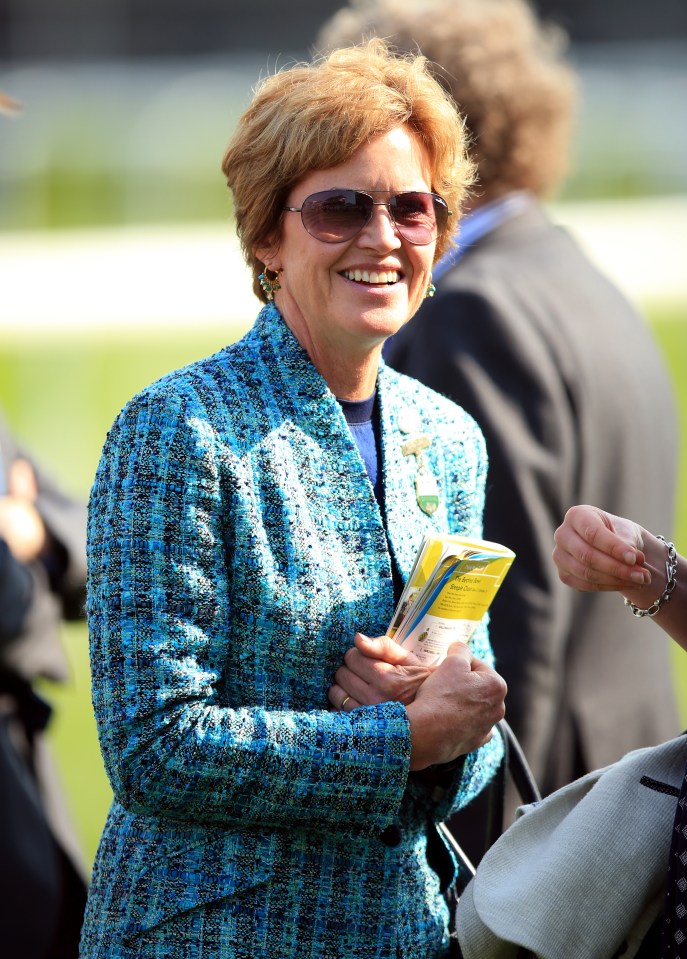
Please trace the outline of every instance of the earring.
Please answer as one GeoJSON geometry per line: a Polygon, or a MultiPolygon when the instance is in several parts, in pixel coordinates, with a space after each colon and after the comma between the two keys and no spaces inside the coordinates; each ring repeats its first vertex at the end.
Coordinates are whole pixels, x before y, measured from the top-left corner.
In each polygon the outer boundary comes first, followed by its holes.
{"type": "Polygon", "coordinates": [[[275,271],[274,279],[271,281],[267,275],[269,267],[265,266],[263,272],[258,276],[259,285],[265,294],[268,301],[272,301],[274,292],[282,288],[279,282],[279,271],[275,271]]]}
{"type": "Polygon", "coordinates": [[[427,287],[423,298],[430,298],[434,296],[436,292],[436,287],[431,280],[427,287]]]}

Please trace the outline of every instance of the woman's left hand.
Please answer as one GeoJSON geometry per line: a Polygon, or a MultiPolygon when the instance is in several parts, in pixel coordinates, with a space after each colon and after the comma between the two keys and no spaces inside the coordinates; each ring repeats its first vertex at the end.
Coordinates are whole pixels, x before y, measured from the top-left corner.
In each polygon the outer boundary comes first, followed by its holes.
{"type": "Polygon", "coordinates": [[[362,705],[374,705],[395,700],[407,705],[413,701],[419,688],[434,668],[423,665],[417,657],[387,636],[370,638],[358,633],[353,640],[355,645],[346,652],[343,665],[337,670],[334,683],[328,691],[329,701],[335,709],[349,711],[362,705]]]}

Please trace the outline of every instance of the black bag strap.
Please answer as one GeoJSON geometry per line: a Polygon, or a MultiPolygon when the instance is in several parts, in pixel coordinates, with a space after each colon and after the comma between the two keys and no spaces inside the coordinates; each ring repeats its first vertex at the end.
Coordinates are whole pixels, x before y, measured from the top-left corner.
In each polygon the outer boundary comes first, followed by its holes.
{"type": "Polygon", "coordinates": [[[514,738],[509,727],[506,729],[497,724],[496,731],[501,737],[504,752],[502,761],[493,778],[487,786],[487,806],[486,821],[484,825],[485,850],[491,847],[501,834],[503,830],[505,810],[506,789],[508,775],[512,774],[512,767],[510,759],[512,750],[511,745],[511,737],[514,738]]]}
{"type": "Polygon", "coordinates": [[[497,840],[504,830],[505,801],[507,781],[512,782],[523,805],[541,801],[541,795],[521,746],[512,729],[504,718],[495,727],[503,742],[504,756],[501,764],[494,778],[487,788],[489,789],[489,804],[486,827],[487,849],[497,840]]]}
{"type": "Polygon", "coordinates": [[[521,746],[507,721],[503,718],[496,727],[502,737],[507,754],[508,769],[523,804],[528,804],[540,801],[542,797],[521,746]]]}
{"type": "MultiPolygon", "coordinates": [[[[523,804],[541,801],[541,795],[523,751],[513,731],[504,718],[493,729],[502,739],[504,750],[503,759],[495,776],[487,787],[490,791],[486,827],[488,846],[492,845],[503,832],[504,824],[506,783],[511,779],[523,804]]],[[[475,875],[475,867],[452,832],[444,822],[436,827],[459,864],[459,875],[453,888],[447,891],[446,897],[449,908],[449,959],[463,959],[455,924],[457,903],[461,893],[470,878],[475,875]]],[[[519,951],[518,959],[532,959],[531,954],[519,951]]]]}
{"type": "MultiPolygon", "coordinates": [[[[512,781],[523,805],[541,801],[541,795],[520,743],[506,720],[502,719],[493,729],[501,737],[504,749],[504,757],[494,778],[489,785],[489,802],[487,816],[486,833],[489,848],[502,834],[504,827],[505,799],[506,783],[512,781]]],[[[475,872],[475,867],[460,845],[459,841],[445,823],[440,823],[438,829],[447,844],[453,852],[460,865],[464,878],[469,879],[475,872]]]]}

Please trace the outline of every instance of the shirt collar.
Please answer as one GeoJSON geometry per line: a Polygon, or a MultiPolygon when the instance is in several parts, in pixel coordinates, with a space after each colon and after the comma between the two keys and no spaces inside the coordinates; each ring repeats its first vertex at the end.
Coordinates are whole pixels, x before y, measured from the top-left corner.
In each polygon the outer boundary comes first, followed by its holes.
{"type": "Polygon", "coordinates": [[[516,216],[533,205],[535,201],[534,195],[528,191],[514,191],[478,207],[462,218],[453,239],[456,245],[443,256],[434,267],[432,274],[433,281],[440,279],[460,258],[468,248],[504,222],[516,216]]]}

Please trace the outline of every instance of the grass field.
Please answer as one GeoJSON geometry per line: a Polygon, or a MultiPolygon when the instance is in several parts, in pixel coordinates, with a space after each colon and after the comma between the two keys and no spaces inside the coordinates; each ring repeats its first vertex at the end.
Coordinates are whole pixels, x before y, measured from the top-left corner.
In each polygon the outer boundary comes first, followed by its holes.
{"type": "MultiPolygon", "coordinates": [[[[215,327],[186,333],[162,334],[140,334],[100,339],[67,337],[63,342],[18,338],[0,348],[0,404],[15,428],[70,491],[86,497],[106,431],[121,406],[134,392],[161,374],[215,350],[239,334],[237,330],[225,335],[215,327]]],[[[102,766],[91,708],[86,627],[82,624],[67,624],[64,628],[64,642],[72,667],[72,679],[66,687],[46,687],[45,692],[56,708],[51,733],[74,817],[88,862],[92,860],[111,794],[102,766]]],[[[687,550],[687,378],[687,302],[648,309],[651,323],[668,362],[682,414],[681,498],[679,503],[676,542],[687,550]]],[[[684,716],[687,722],[687,667],[676,657],[675,677],[684,716]]]]}

